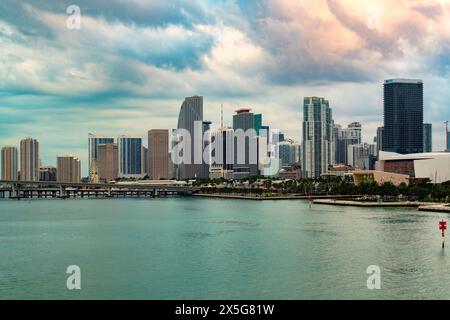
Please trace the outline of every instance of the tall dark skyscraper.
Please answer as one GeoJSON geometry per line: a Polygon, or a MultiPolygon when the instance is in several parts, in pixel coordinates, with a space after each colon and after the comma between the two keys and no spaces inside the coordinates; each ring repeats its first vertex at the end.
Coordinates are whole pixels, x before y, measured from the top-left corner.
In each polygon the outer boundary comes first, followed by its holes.
{"type": "MultiPolygon", "coordinates": [[[[204,164],[198,164],[195,160],[195,144],[200,143],[199,149],[203,150],[203,143],[201,142],[195,141],[195,137],[194,130],[196,121],[201,123],[200,131],[203,131],[203,97],[201,96],[186,97],[180,109],[177,129],[184,129],[188,131],[191,137],[190,150],[190,163],[183,163],[176,166],[177,178],[181,180],[198,178],[201,179],[205,179],[209,177],[204,175],[205,173],[204,164]]],[[[201,138],[203,136],[203,132],[199,132],[201,138]]]]}
{"type": "Polygon", "coordinates": [[[402,154],[423,153],[423,83],[421,80],[401,79],[385,80],[384,87],[384,128],[383,151],[396,152],[402,154]]]}
{"type": "Polygon", "coordinates": [[[430,123],[425,123],[423,127],[423,140],[424,152],[432,152],[433,148],[432,139],[432,124],[430,123]]]}
{"type": "MultiPolygon", "coordinates": [[[[257,148],[257,140],[256,135],[253,137],[245,137],[245,143],[244,150],[239,150],[237,141],[235,141],[234,150],[235,150],[234,155],[234,164],[233,168],[236,174],[238,172],[243,174],[243,175],[247,174],[251,176],[255,176],[258,175],[258,162],[257,156],[258,150],[252,150],[251,146],[252,142],[257,148]],[[239,163],[239,156],[245,156],[245,163],[239,163]],[[256,163],[252,163],[252,156],[256,158],[256,163]],[[255,152],[255,155],[250,153],[255,152]],[[239,154],[243,152],[246,154],[239,154]]],[[[236,113],[233,117],[233,128],[235,131],[240,129],[246,132],[250,130],[255,128],[254,115],[250,109],[243,108],[236,110],[236,113]]]]}

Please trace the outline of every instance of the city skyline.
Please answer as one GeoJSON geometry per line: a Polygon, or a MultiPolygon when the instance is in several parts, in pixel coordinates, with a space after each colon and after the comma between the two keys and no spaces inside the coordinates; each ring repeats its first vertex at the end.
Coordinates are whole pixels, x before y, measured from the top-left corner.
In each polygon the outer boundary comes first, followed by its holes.
{"type": "MultiPolygon", "coordinates": [[[[264,121],[274,128],[282,129],[288,137],[301,141],[301,123],[292,119],[302,119],[302,98],[314,95],[327,97],[332,105],[335,123],[362,122],[364,127],[362,140],[369,143],[382,123],[382,84],[385,79],[401,77],[422,79],[425,84],[425,122],[433,124],[434,150],[444,150],[443,121],[449,119],[450,83],[448,79],[449,5],[436,1],[395,2],[373,1],[374,10],[355,1],[322,1],[312,4],[308,1],[220,1],[177,1],[177,7],[145,0],[125,8],[119,1],[111,1],[110,10],[104,13],[100,1],[77,1],[81,9],[82,30],[67,30],[66,25],[66,6],[48,1],[31,1],[28,5],[6,0],[0,11],[0,34],[6,58],[0,69],[5,76],[0,84],[0,145],[15,145],[23,137],[32,136],[41,142],[42,163],[54,166],[56,157],[60,152],[78,154],[83,164],[83,172],[88,171],[88,156],[85,144],[85,132],[113,135],[144,135],[150,129],[173,129],[182,98],[198,94],[205,97],[204,118],[220,124],[220,106],[224,104],[224,113],[231,115],[236,108],[248,107],[264,115],[264,121]],[[416,28],[416,24],[431,25],[430,29],[416,28]],[[262,32],[267,38],[258,37],[262,32]]],[[[231,118],[226,116],[226,124],[231,126],[231,118]]]]}

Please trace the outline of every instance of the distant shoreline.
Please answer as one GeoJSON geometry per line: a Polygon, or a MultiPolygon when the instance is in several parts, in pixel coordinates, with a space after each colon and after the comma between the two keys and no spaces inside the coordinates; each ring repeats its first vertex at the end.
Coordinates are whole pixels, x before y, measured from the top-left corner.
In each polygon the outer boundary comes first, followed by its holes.
{"type": "Polygon", "coordinates": [[[303,200],[326,199],[345,199],[358,197],[360,196],[340,195],[316,195],[308,196],[296,194],[285,195],[275,196],[268,196],[252,194],[225,194],[215,193],[217,194],[211,193],[212,194],[204,193],[197,193],[192,196],[200,197],[213,198],[230,199],[253,200],[263,201],[274,200],[303,200]]]}
{"type": "Polygon", "coordinates": [[[317,199],[319,200],[314,200],[314,204],[345,206],[368,207],[403,207],[418,208],[419,211],[434,212],[439,212],[450,213],[450,205],[443,203],[437,203],[415,202],[411,201],[389,202],[372,202],[356,201],[344,200],[322,199],[317,199]]]}
{"type": "Polygon", "coordinates": [[[257,201],[263,201],[294,200],[313,200],[314,204],[325,205],[347,206],[362,207],[369,207],[373,208],[377,207],[382,208],[397,207],[412,208],[416,208],[420,211],[433,212],[439,212],[450,213],[450,205],[443,203],[433,203],[409,201],[376,202],[372,201],[348,200],[348,198],[354,198],[358,196],[331,196],[327,195],[319,196],[290,195],[280,196],[245,195],[241,194],[211,194],[199,193],[192,196],[199,197],[221,199],[250,200],[257,201]]]}

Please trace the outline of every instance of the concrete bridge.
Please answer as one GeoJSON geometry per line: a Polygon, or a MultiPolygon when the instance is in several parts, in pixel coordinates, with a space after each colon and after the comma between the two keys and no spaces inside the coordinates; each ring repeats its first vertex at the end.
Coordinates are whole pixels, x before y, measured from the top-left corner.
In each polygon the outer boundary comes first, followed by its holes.
{"type": "Polygon", "coordinates": [[[0,198],[18,199],[49,198],[58,198],[62,199],[73,198],[107,198],[130,197],[152,197],[175,196],[185,196],[197,193],[201,189],[194,187],[171,184],[120,183],[116,184],[109,184],[75,183],[32,181],[10,181],[0,180],[0,198]]]}

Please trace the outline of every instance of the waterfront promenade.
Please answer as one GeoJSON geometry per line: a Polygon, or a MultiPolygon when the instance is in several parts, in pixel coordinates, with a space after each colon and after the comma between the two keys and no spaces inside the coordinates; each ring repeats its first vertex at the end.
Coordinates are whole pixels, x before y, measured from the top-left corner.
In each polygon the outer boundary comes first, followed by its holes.
{"type": "Polygon", "coordinates": [[[250,200],[262,201],[275,200],[302,200],[325,199],[351,199],[356,198],[361,196],[358,195],[309,195],[307,196],[299,194],[273,195],[246,194],[245,193],[223,194],[218,193],[216,194],[201,193],[193,194],[198,197],[213,198],[227,199],[250,200]]]}
{"type": "Polygon", "coordinates": [[[349,200],[323,199],[314,199],[314,204],[330,205],[343,206],[366,207],[405,207],[418,208],[419,211],[440,212],[450,212],[450,207],[448,204],[436,203],[432,203],[413,201],[408,201],[376,202],[349,200]]]}

